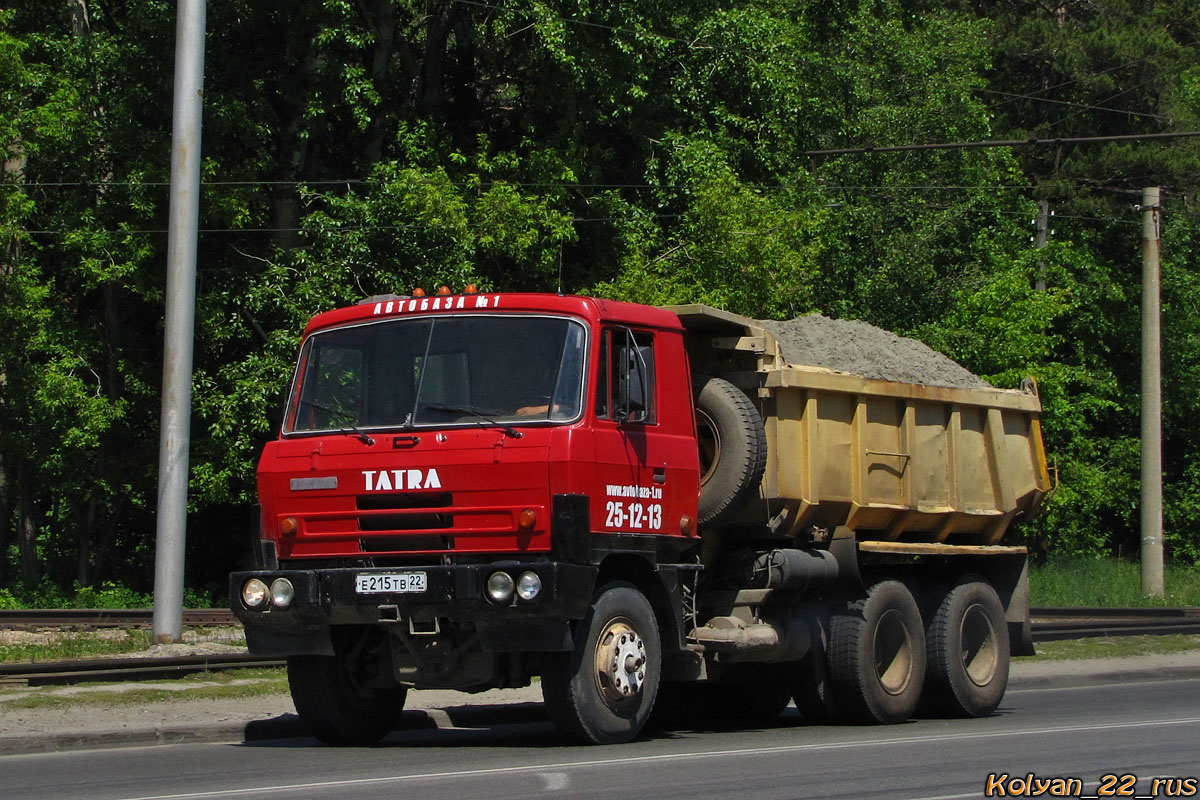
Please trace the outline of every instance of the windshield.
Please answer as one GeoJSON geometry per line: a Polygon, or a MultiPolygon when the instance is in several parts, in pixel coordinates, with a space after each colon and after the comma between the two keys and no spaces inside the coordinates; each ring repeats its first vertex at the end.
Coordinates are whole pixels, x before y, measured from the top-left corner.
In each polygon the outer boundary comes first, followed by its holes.
{"type": "Polygon", "coordinates": [[[578,418],[582,409],[586,330],[579,322],[559,317],[474,315],[402,319],[340,328],[313,334],[303,347],[285,419],[284,433],[428,426],[514,424],[533,422],[568,422],[578,418]]]}

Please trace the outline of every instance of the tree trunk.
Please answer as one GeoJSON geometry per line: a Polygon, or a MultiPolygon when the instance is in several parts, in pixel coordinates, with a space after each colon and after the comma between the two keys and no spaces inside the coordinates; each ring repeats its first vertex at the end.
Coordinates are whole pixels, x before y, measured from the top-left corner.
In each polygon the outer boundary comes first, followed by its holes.
{"type": "Polygon", "coordinates": [[[67,0],[70,11],[73,35],[78,38],[90,34],[90,22],[86,0],[67,0]]]}
{"type": "MultiPolygon", "coordinates": [[[[395,37],[395,9],[393,0],[380,0],[377,4],[376,39],[372,69],[372,80],[381,97],[388,98],[388,74],[394,51],[395,37]]],[[[371,121],[365,150],[366,162],[369,167],[379,163],[383,155],[384,121],[388,115],[384,113],[376,113],[371,121]]]]}
{"type": "Polygon", "coordinates": [[[115,534],[126,505],[126,495],[118,495],[110,512],[109,520],[98,538],[93,539],[94,545],[93,552],[91,574],[94,584],[99,585],[105,577],[105,569],[109,559],[115,534]]]}
{"type": "Polygon", "coordinates": [[[298,249],[302,243],[299,231],[301,212],[298,186],[289,184],[293,181],[301,181],[305,178],[309,163],[317,160],[317,154],[312,151],[312,138],[303,136],[304,110],[308,89],[312,86],[318,65],[316,47],[310,43],[304,58],[300,76],[284,88],[280,115],[283,120],[279,143],[281,177],[285,183],[277,185],[271,191],[272,218],[274,230],[272,243],[284,250],[298,249]]]}
{"type": "MultiPolygon", "coordinates": [[[[0,457],[0,588],[9,585],[8,574],[8,547],[10,527],[11,526],[9,492],[7,472],[3,461],[0,457]]],[[[3,376],[0,374],[0,385],[3,385],[3,376]]]]}
{"type": "Polygon", "coordinates": [[[438,117],[444,103],[444,78],[446,47],[449,35],[452,29],[451,10],[449,4],[441,4],[436,8],[431,8],[426,31],[426,47],[421,72],[421,76],[417,107],[423,116],[438,117]]]}
{"type": "Polygon", "coordinates": [[[39,527],[36,508],[32,498],[29,469],[23,457],[18,464],[19,525],[18,536],[18,545],[20,558],[21,580],[26,586],[31,587],[37,585],[40,569],[40,563],[37,551],[37,537],[39,527]]]}

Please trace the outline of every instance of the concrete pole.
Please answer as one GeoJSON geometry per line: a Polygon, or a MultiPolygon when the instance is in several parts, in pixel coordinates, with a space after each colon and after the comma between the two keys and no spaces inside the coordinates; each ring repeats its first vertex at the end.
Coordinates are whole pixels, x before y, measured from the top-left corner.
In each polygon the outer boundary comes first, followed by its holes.
{"type": "MultiPolygon", "coordinates": [[[[1049,205],[1048,200],[1038,200],[1038,208],[1036,242],[1036,248],[1040,250],[1047,246],[1049,222],[1049,205]]],[[[1047,290],[1046,275],[1046,263],[1044,259],[1039,259],[1038,268],[1038,275],[1036,280],[1035,289],[1041,293],[1047,290]]]]}
{"type": "Polygon", "coordinates": [[[156,539],[153,631],[156,642],[173,642],[181,640],[183,585],[189,463],[190,426],[200,178],[204,53],[206,18],[205,0],[178,0],[168,243],[159,481],[156,539]]]}
{"type": "Polygon", "coordinates": [[[1141,582],[1143,596],[1162,597],[1164,593],[1163,570],[1162,474],[1161,461],[1161,390],[1159,250],[1160,240],[1160,187],[1144,188],[1142,203],[1143,224],[1142,351],[1141,380],[1141,582]]]}

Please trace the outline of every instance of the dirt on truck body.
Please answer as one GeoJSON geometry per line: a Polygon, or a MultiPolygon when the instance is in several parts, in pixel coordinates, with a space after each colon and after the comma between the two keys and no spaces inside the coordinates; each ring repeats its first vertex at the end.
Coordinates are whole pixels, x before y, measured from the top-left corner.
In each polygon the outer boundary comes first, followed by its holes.
{"type": "Polygon", "coordinates": [[[563,732],[587,743],[621,742],[638,736],[655,708],[668,725],[674,707],[755,723],[776,715],[792,700],[809,721],[895,722],[910,718],[918,704],[945,715],[989,715],[1004,696],[1010,653],[1029,650],[1026,553],[999,542],[1012,521],[1034,515],[1048,484],[1034,389],[996,390],[939,356],[876,336],[847,358],[842,326],[813,322],[764,323],[698,305],[663,309],[580,297],[471,294],[428,298],[386,296],[317,316],[307,327],[281,435],[265,449],[258,469],[261,516],[257,568],[231,574],[231,597],[253,653],[287,656],[296,709],[326,742],[369,744],[392,730],[410,686],[478,690],[540,681],[550,716],[563,732]],[[795,364],[804,347],[819,355],[795,364]]]}

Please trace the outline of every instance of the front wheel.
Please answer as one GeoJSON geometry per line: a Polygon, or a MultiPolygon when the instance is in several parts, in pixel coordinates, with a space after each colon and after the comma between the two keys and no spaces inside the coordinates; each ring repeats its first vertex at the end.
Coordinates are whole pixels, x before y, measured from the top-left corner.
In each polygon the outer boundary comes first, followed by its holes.
{"type": "Polygon", "coordinates": [[[289,687],[298,715],[308,724],[316,738],[330,745],[368,745],[376,743],[394,729],[402,712],[407,692],[406,687],[389,683],[375,670],[377,653],[369,647],[372,637],[365,634],[355,640],[347,638],[339,642],[334,656],[306,655],[288,656],[287,663],[289,687]]]}
{"type": "Polygon", "coordinates": [[[654,704],[661,676],[662,656],[658,625],[652,608],[645,597],[636,587],[624,582],[612,582],[600,588],[588,612],[576,627],[574,651],[556,654],[548,660],[542,675],[543,697],[552,720],[561,732],[585,743],[604,744],[627,742],[636,737],[646,724],[654,704]]]}

